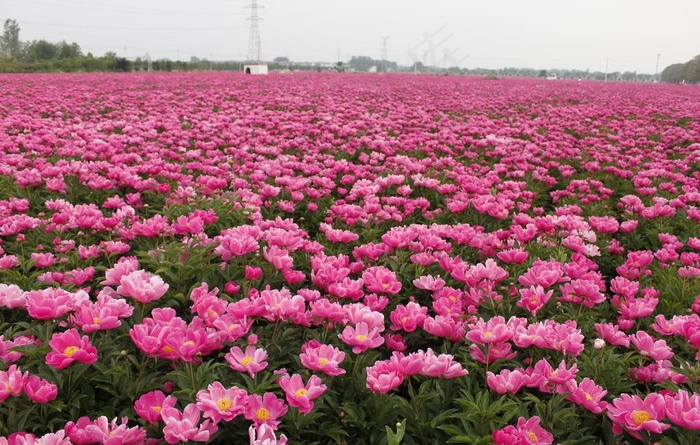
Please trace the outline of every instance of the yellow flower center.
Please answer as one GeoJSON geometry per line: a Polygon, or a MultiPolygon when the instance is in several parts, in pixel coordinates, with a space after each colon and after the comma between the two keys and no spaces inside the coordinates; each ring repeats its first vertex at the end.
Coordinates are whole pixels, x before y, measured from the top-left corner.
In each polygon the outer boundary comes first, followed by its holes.
{"type": "Polygon", "coordinates": [[[537,439],[537,435],[533,432],[528,432],[528,438],[531,442],[532,441],[537,439]]]}
{"type": "Polygon", "coordinates": [[[228,327],[230,331],[233,331],[238,328],[238,324],[230,324],[232,325],[228,325],[230,326],[228,327]]]}
{"type": "Polygon", "coordinates": [[[231,408],[233,404],[232,400],[228,398],[222,398],[217,401],[217,407],[218,407],[220,411],[225,411],[231,408]]]}
{"type": "Polygon", "coordinates": [[[594,399],[593,398],[589,393],[585,393],[585,396],[586,400],[590,401],[594,399]]]}
{"type": "Polygon", "coordinates": [[[365,341],[367,340],[367,336],[366,336],[362,334],[358,334],[356,337],[357,340],[361,341],[365,341]]]}
{"type": "Polygon", "coordinates": [[[640,425],[645,422],[649,421],[653,419],[653,416],[648,412],[644,410],[637,410],[639,411],[634,411],[631,415],[632,420],[634,421],[636,425],[640,425]]]}
{"type": "Polygon", "coordinates": [[[246,366],[248,365],[255,360],[252,358],[254,357],[246,356],[241,360],[241,364],[244,366],[246,366]]]}
{"type": "Polygon", "coordinates": [[[75,346],[69,346],[63,351],[64,355],[70,358],[71,357],[79,350],[79,348],[75,346]]]}
{"type": "Polygon", "coordinates": [[[321,358],[320,360],[319,358],[319,363],[321,366],[325,366],[328,362],[329,360],[325,358],[321,358]]]}
{"type": "Polygon", "coordinates": [[[295,397],[301,397],[307,394],[308,392],[308,390],[301,388],[302,389],[298,389],[294,394],[295,394],[295,397]]]}
{"type": "Polygon", "coordinates": [[[93,323],[95,324],[99,324],[101,320],[99,317],[94,317],[93,319],[93,323]]]}
{"type": "Polygon", "coordinates": [[[387,283],[383,283],[382,286],[385,290],[386,289],[389,287],[389,284],[387,283]]]}
{"type": "Polygon", "coordinates": [[[402,317],[401,322],[405,324],[407,322],[408,318],[409,317],[402,317]]]}
{"type": "Polygon", "coordinates": [[[255,413],[256,418],[263,421],[267,421],[269,419],[270,415],[269,410],[268,410],[264,408],[259,408],[255,413]]]}
{"type": "Polygon", "coordinates": [[[162,409],[162,407],[160,406],[154,406],[152,409],[156,412],[160,413],[162,409]]]}
{"type": "Polygon", "coordinates": [[[186,341],[184,344],[184,345],[188,345],[190,346],[195,345],[195,342],[191,340],[190,341],[186,341]]]}
{"type": "Polygon", "coordinates": [[[163,351],[167,353],[171,353],[175,352],[175,349],[173,348],[168,345],[167,345],[163,347],[163,351]]]}

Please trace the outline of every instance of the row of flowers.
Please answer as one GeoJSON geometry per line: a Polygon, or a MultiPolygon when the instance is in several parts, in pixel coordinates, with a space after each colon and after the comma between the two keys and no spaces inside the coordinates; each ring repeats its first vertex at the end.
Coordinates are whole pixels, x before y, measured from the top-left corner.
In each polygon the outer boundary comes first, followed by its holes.
{"type": "Polygon", "coordinates": [[[700,427],[697,356],[700,348],[700,210],[700,176],[695,172],[700,136],[697,90],[665,86],[392,76],[298,75],[257,80],[224,74],[115,76],[16,76],[0,87],[13,93],[0,114],[0,191],[0,431],[8,445],[248,441],[252,444],[319,443],[474,443],[488,439],[498,444],[650,442],[663,433],[668,443],[692,444],[700,427]]]}

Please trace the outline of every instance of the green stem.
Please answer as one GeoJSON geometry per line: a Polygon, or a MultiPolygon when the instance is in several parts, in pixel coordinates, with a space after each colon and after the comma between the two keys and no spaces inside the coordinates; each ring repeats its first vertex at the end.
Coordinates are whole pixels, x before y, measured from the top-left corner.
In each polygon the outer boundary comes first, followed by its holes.
{"type": "Polygon", "coordinates": [[[416,426],[422,443],[427,443],[426,439],[423,433],[423,429],[420,420],[420,413],[418,405],[416,402],[416,394],[412,383],[412,379],[409,378],[408,384],[409,394],[411,398],[410,402],[414,419],[414,423],[416,426]]]}
{"type": "Polygon", "coordinates": [[[194,394],[198,391],[194,367],[192,363],[193,362],[187,362],[188,373],[190,378],[190,382],[192,390],[192,395],[194,398],[194,394]]]}

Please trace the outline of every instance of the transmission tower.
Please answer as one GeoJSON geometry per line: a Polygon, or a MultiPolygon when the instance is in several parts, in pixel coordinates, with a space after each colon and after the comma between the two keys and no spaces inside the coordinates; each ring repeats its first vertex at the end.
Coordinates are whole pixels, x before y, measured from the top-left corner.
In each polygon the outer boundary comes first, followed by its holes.
{"type": "Polygon", "coordinates": [[[382,71],[386,72],[387,70],[386,63],[387,65],[387,49],[388,43],[387,43],[390,36],[381,36],[379,37],[383,40],[382,41],[381,65],[382,71]]]}
{"type": "Polygon", "coordinates": [[[250,23],[248,57],[249,61],[262,62],[261,41],[259,27],[259,23],[262,19],[258,16],[258,8],[259,8],[257,0],[252,0],[252,3],[245,8],[250,8],[251,12],[250,17],[247,19],[250,23]]]}

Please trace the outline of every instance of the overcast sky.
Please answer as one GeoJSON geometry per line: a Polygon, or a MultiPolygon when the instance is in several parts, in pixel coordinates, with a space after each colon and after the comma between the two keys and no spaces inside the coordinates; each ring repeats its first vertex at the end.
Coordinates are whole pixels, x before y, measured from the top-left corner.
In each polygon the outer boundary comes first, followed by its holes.
{"type": "MultiPolygon", "coordinates": [[[[659,71],[671,63],[685,62],[700,53],[700,0],[503,0],[495,1],[447,0],[258,0],[263,58],[270,60],[283,55],[294,61],[331,62],[348,60],[352,55],[364,55],[379,59],[382,54],[382,36],[387,37],[386,57],[403,65],[412,64],[411,49],[415,58],[427,64],[456,64],[468,68],[526,67],[539,69],[570,68],[597,71],[619,71],[655,72],[658,53],[660,57],[659,71]]],[[[20,24],[20,40],[45,39],[54,42],[64,40],[78,43],[84,51],[100,56],[109,50],[131,59],[148,54],[154,59],[189,60],[191,56],[216,60],[244,60],[248,53],[250,0],[4,0],[0,9],[0,19],[13,18],[20,24]]]]}

